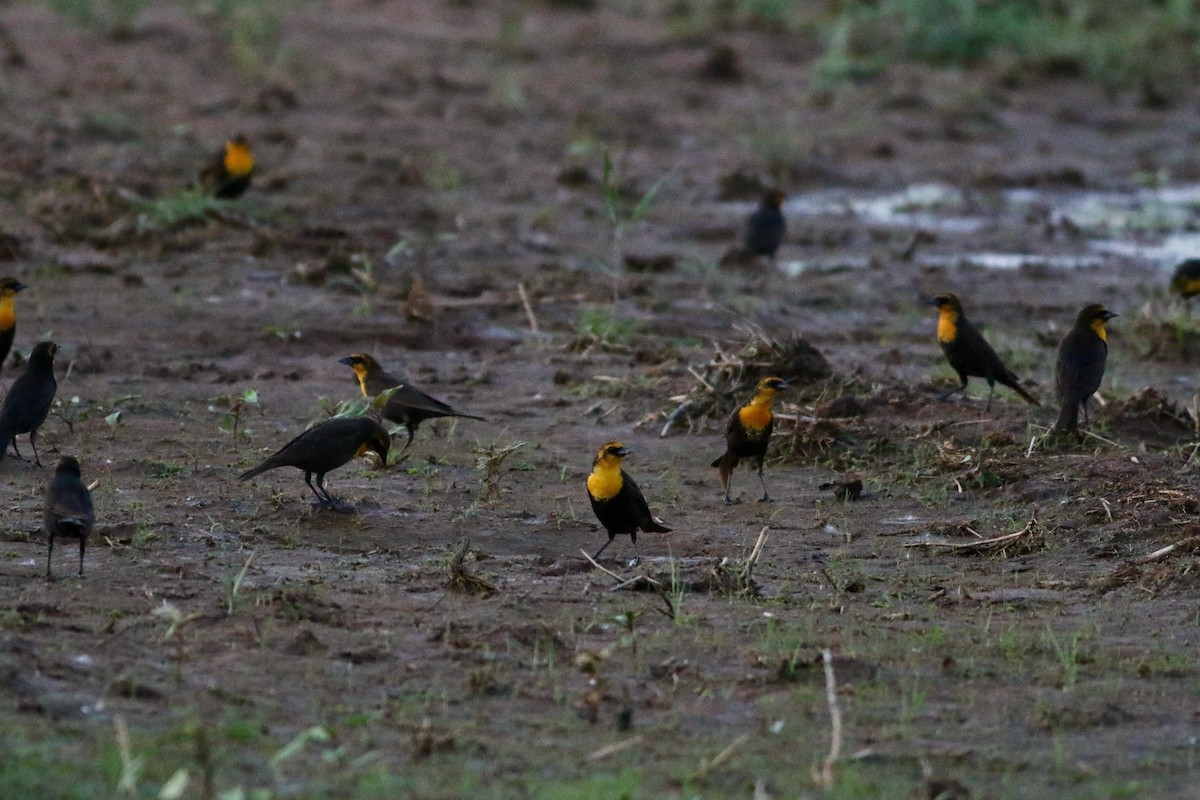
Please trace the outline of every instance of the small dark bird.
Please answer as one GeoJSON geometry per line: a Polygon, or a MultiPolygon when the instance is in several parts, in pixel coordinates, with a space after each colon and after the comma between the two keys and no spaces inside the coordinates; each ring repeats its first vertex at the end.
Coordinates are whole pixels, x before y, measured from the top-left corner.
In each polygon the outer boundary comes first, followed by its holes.
{"type": "Polygon", "coordinates": [[[60,459],[53,475],[45,487],[44,500],[43,527],[49,539],[46,574],[47,580],[52,580],[51,559],[56,535],[79,539],[79,578],[84,576],[84,557],[87,537],[91,534],[94,523],[94,514],[91,496],[81,477],[80,467],[76,458],[69,456],[60,459]]]}
{"type": "Polygon", "coordinates": [[[1200,259],[1187,259],[1177,266],[1171,282],[1171,291],[1179,295],[1186,300],[1200,293],[1200,259]]]}
{"type": "Polygon", "coordinates": [[[598,451],[594,460],[593,469],[586,482],[589,497],[594,512],[608,534],[608,540],[592,557],[597,560],[618,534],[629,534],[635,550],[634,565],[640,561],[636,546],[638,529],[644,532],[670,532],[670,528],[663,525],[654,518],[641,491],[635,482],[621,467],[624,458],[631,452],[618,441],[605,443],[598,451]]]}
{"type": "Polygon", "coordinates": [[[17,456],[21,458],[16,442],[16,435],[28,432],[37,465],[42,467],[36,446],[37,431],[48,416],[56,393],[57,385],[53,369],[57,346],[54,342],[43,341],[34,346],[25,369],[14,381],[0,406],[0,453],[7,451],[10,444],[17,456]]]}
{"type": "Polygon", "coordinates": [[[783,192],[777,189],[773,189],[766,192],[761,199],[758,207],[747,219],[743,240],[745,250],[752,255],[768,256],[773,262],[786,232],[786,221],[781,209],[785,196],[783,192]]]}
{"type": "Polygon", "coordinates": [[[254,170],[254,160],[248,140],[243,135],[238,135],[227,141],[220,151],[214,155],[213,160],[201,169],[198,176],[199,185],[205,193],[219,199],[234,199],[239,197],[249,188],[254,170]]]}
{"type": "Polygon", "coordinates": [[[1108,349],[1105,323],[1118,315],[1109,311],[1101,304],[1090,304],[1080,311],[1073,326],[1060,343],[1056,365],[1056,392],[1062,409],[1053,429],[1062,433],[1077,432],[1079,411],[1083,409],[1086,425],[1088,400],[1098,390],[1104,374],[1108,349]]]}
{"type": "Polygon", "coordinates": [[[25,289],[26,285],[11,277],[0,279],[0,367],[2,367],[10,352],[14,340],[16,323],[14,306],[16,294],[25,289]]]}
{"type": "Polygon", "coordinates": [[[388,373],[371,355],[355,353],[339,360],[353,369],[364,397],[373,397],[389,389],[395,389],[383,409],[383,418],[404,425],[409,435],[404,447],[408,447],[412,442],[416,429],[423,420],[441,417],[459,417],[485,421],[482,417],[458,412],[450,406],[426,394],[404,379],[388,373]]]}
{"type": "Polygon", "coordinates": [[[954,294],[944,293],[931,298],[930,303],[938,308],[937,338],[950,365],[958,374],[961,385],[942,395],[943,400],[956,392],[965,390],[969,376],[985,378],[990,388],[986,409],[990,411],[995,384],[999,383],[1012,389],[1030,404],[1039,405],[1038,401],[1020,385],[1015,375],[1004,366],[995,352],[975,326],[966,318],[959,300],[954,294]]]}
{"type": "Polygon", "coordinates": [[[733,503],[730,494],[731,474],[742,459],[753,459],[756,463],[763,490],[761,501],[769,501],[763,473],[763,464],[768,447],[774,421],[772,406],[776,392],[790,387],[785,381],[777,377],[765,377],[758,382],[755,395],[749,402],[735,410],[730,417],[726,429],[727,448],[725,453],[710,465],[718,469],[725,492],[724,504],[729,505],[733,503]]]}
{"type": "Polygon", "coordinates": [[[384,468],[387,464],[390,437],[386,429],[372,417],[335,418],[324,421],[301,433],[260,464],[238,476],[238,480],[246,480],[268,470],[283,466],[292,466],[304,471],[306,483],[317,497],[316,507],[328,507],[340,511],[349,511],[350,507],[332,497],[324,486],[324,475],[368,451],[377,453],[384,468]],[[315,486],[311,479],[316,474],[315,486]]]}

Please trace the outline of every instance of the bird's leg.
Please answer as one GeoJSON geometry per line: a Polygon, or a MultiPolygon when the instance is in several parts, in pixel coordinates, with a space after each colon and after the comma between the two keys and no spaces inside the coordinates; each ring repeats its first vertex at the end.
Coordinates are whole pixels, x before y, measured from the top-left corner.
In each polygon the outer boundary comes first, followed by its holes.
{"type": "Polygon", "coordinates": [[[592,556],[593,560],[598,560],[601,555],[607,547],[611,544],[615,537],[615,535],[610,533],[608,541],[592,556]]]}
{"type": "Polygon", "coordinates": [[[51,569],[51,559],[53,550],[54,536],[52,529],[49,533],[49,543],[47,560],[46,575],[47,580],[49,581],[53,580],[51,569]]]}
{"type": "Polygon", "coordinates": [[[309,471],[305,471],[305,482],[313,492],[317,499],[317,503],[314,504],[315,507],[323,507],[327,502],[321,493],[313,483],[311,479],[313,474],[309,471]]]}
{"type": "MultiPolygon", "coordinates": [[[[30,436],[30,443],[34,453],[35,458],[34,458],[36,466],[43,467],[36,447],[36,431],[31,431],[30,436]]],[[[14,447],[15,445],[15,437],[14,439],[14,447]]]]}
{"type": "Polygon", "coordinates": [[[770,498],[767,491],[764,474],[764,459],[760,459],[758,465],[758,474],[763,490],[763,494],[759,502],[769,502],[770,498]]]}
{"type": "Polygon", "coordinates": [[[80,563],[78,575],[80,578],[84,577],[84,558],[86,543],[86,537],[82,536],[80,538],[80,546],[79,555],[80,563]]]}
{"type": "Polygon", "coordinates": [[[407,440],[402,450],[406,450],[412,443],[415,433],[415,426],[410,423],[406,423],[405,425],[407,432],[407,440]]]}
{"type": "Polygon", "coordinates": [[[17,444],[16,438],[15,434],[11,441],[11,445],[14,453],[18,459],[22,460],[26,460],[20,453],[17,444]]]}
{"type": "Polygon", "coordinates": [[[986,407],[986,412],[990,412],[991,405],[995,390],[995,385],[994,381],[989,379],[989,393],[987,402],[986,407]]]}
{"type": "Polygon", "coordinates": [[[637,567],[641,562],[640,554],[638,553],[636,543],[636,530],[631,535],[634,551],[634,558],[629,562],[628,566],[633,567],[637,567]]]}
{"type": "Polygon", "coordinates": [[[324,473],[317,476],[317,485],[319,486],[323,496],[325,505],[331,509],[339,513],[353,513],[354,507],[350,504],[333,497],[328,491],[324,482],[324,473]]]}

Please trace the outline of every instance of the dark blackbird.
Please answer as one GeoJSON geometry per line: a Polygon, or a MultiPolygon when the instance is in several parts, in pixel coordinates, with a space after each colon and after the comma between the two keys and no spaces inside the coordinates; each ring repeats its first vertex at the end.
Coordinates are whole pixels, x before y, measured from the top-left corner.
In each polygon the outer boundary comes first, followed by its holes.
{"type": "Polygon", "coordinates": [[[767,256],[774,260],[786,232],[786,221],[781,209],[785,196],[781,190],[773,189],[766,192],[761,199],[758,207],[747,219],[743,240],[745,250],[750,254],[767,256]]]}
{"type": "Polygon", "coordinates": [[[373,418],[364,417],[335,418],[324,421],[301,433],[260,464],[238,476],[238,480],[246,480],[268,470],[283,466],[292,466],[304,471],[306,483],[317,497],[316,506],[345,511],[351,508],[332,497],[325,488],[324,477],[327,472],[334,470],[368,451],[373,451],[379,455],[382,466],[386,468],[390,437],[386,429],[373,418]],[[316,474],[315,486],[311,479],[316,474]]]}
{"type": "Polygon", "coordinates": [[[1171,290],[1185,299],[1200,293],[1200,259],[1187,259],[1177,266],[1171,282],[1171,290]]]}
{"type": "Polygon", "coordinates": [[[586,482],[589,497],[594,512],[608,534],[608,540],[592,557],[597,560],[618,534],[630,534],[635,553],[634,564],[640,562],[636,546],[638,529],[645,532],[670,532],[670,528],[663,525],[654,518],[641,491],[635,482],[621,467],[624,458],[631,452],[618,441],[605,443],[598,451],[594,460],[593,469],[586,482]]]}
{"type": "Polygon", "coordinates": [[[28,432],[37,465],[41,466],[36,446],[36,438],[38,430],[48,416],[56,393],[57,385],[53,370],[57,344],[44,340],[34,346],[25,369],[14,381],[0,406],[0,452],[7,451],[10,442],[17,457],[21,457],[16,444],[16,436],[28,432]]]}
{"type": "Polygon", "coordinates": [[[51,561],[55,537],[61,536],[79,539],[79,578],[84,576],[84,557],[87,538],[93,529],[94,514],[91,496],[81,477],[80,467],[76,458],[68,456],[60,459],[53,476],[46,485],[44,499],[43,527],[49,539],[46,574],[47,580],[52,580],[51,561]]]}
{"type": "Polygon", "coordinates": [[[1090,304],[1080,311],[1073,326],[1060,343],[1056,365],[1056,389],[1061,408],[1054,430],[1064,433],[1077,432],[1079,411],[1083,409],[1086,425],[1087,419],[1087,402],[1099,387],[1104,374],[1108,349],[1105,323],[1118,315],[1108,311],[1102,304],[1090,304]]]}
{"type": "Polygon", "coordinates": [[[198,179],[201,189],[207,194],[219,199],[234,199],[239,197],[249,188],[254,170],[254,160],[248,140],[243,135],[238,135],[228,141],[220,151],[214,155],[213,160],[199,171],[198,179]]]}
{"type": "Polygon", "coordinates": [[[16,294],[25,289],[26,285],[11,277],[0,279],[0,367],[2,367],[10,352],[14,340],[16,323],[14,303],[16,294]]]}
{"type": "Polygon", "coordinates": [[[363,395],[369,398],[396,387],[383,409],[384,418],[405,426],[408,433],[405,449],[411,444],[416,430],[422,420],[440,417],[460,417],[483,421],[482,417],[458,412],[450,406],[426,394],[406,380],[388,373],[371,355],[356,352],[338,361],[351,367],[354,371],[363,395]]]}
{"type": "Polygon", "coordinates": [[[733,504],[730,494],[731,476],[741,459],[752,459],[756,463],[763,490],[761,501],[769,501],[763,473],[763,464],[768,447],[774,421],[772,406],[776,392],[790,387],[785,381],[777,377],[765,377],[758,382],[755,395],[750,401],[733,412],[727,424],[726,434],[727,448],[725,453],[710,465],[719,469],[720,479],[725,490],[725,505],[733,504]]]}
{"type": "Polygon", "coordinates": [[[938,308],[939,314],[937,329],[937,337],[950,365],[958,374],[961,384],[943,395],[942,400],[954,393],[965,390],[969,376],[985,378],[989,386],[989,394],[986,409],[990,411],[995,383],[999,383],[1012,389],[1030,404],[1039,405],[1036,399],[1021,387],[1015,375],[1004,366],[995,352],[975,326],[966,318],[959,300],[954,294],[944,293],[931,298],[930,303],[938,308]]]}

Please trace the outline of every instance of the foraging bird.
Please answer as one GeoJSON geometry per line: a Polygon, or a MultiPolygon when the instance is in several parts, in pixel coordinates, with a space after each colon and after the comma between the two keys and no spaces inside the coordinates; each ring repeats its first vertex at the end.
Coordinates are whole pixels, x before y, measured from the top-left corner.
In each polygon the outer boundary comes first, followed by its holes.
{"type": "Polygon", "coordinates": [[[637,530],[645,532],[670,532],[670,528],[663,525],[654,518],[641,491],[635,482],[621,467],[624,458],[631,452],[621,442],[613,441],[605,444],[599,449],[595,457],[592,471],[586,481],[588,494],[594,512],[607,532],[608,540],[594,555],[592,559],[597,559],[618,534],[629,534],[635,550],[634,564],[640,561],[636,547],[637,530]]]}
{"type": "Polygon", "coordinates": [[[335,510],[349,510],[348,506],[332,497],[324,486],[324,475],[370,450],[378,453],[382,466],[386,468],[391,436],[380,423],[369,417],[351,417],[326,420],[301,433],[260,464],[238,476],[238,480],[246,480],[268,470],[283,466],[292,466],[304,471],[306,483],[316,496],[318,507],[329,507],[335,510]],[[316,474],[315,486],[311,479],[316,474]]]}
{"type": "Polygon", "coordinates": [[[729,418],[726,430],[727,449],[725,453],[710,465],[719,469],[720,478],[725,490],[724,504],[732,505],[730,494],[731,474],[742,459],[753,459],[756,463],[763,490],[761,501],[769,501],[763,473],[763,466],[774,421],[772,406],[776,392],[789,388],[787,382],[777,377],[765,377],[758,382],[755,394],[750,402],[736,409],[729,418]]]}
{"type": "Polygon", "coordinates": [[[80,465],[75,457],[68,456],[61,458],[55,469],[55,473],[46,485],[44,496],[43,527],[49,539],[46,573],[47,580],[52,580],[51,561],[55,535],[79,539],[79,578],[84,576],[84,558],[86,542],[94,526],[94,510],[91,496],[81,477],[80,465]]]}
{"type": "Polygon", "coordinates": [[[750,254],[770,257],[773,261],[786,233],[786,221],[781,209],[785,196],[783,192],[777,189],[773,189],[766,192],[761,199],[758,207],[747,219],[743,240],[745,250],[750,254]]]}
{"type": "Polygon", "coordinates": [[[384,418],[405,426],[408,436],[404,449],[411,444],[416,430],[421,421],[432,418],[445,417],[460,417],[483,421],[482,417],[458,412],[450,406],[426,394],[404,379],[388,374],[372,356],[361,353],[355,353],[339,360],[353,369],[364,397],[372,397],[390,389],[394,389],[382,412],[384,418]]]}
{"type": "Polygon", "coordinates": [[[249,188],[254,170],[254,160],[249,143],[245,136],[237,135],[226,142],[222,150],[215,154],[212,161],[201,169],[198,176],[198,182],[205,193],[219,199],[234,199],[239,197],[249,188]]]}
{"type": "Polygon", "coordinates": [[[1035,405],[1040,405],[1034,397],[1021,387],[1015,375],[1005,367],[993,349],[964,314],[960,301],[954,294],[944,293],[931,298],[930,303],[939,309],[937,337],[950,365],[958,374],[961,385],[942,395],[943,400],[956,392],[965,390],[969,376],[984,378],[990,387],[986,410],[990,411],[995,384],[999,383],[1012,389],[1028,402],[1035,405]]]}
{"type": "Polygon", "coordinates": [[[31,353],[25,369],[14,381],[0,406],[0,454],[6,452],[10,444],[18,458],[22,458],[16,444],[16,435],[28,433],[37,466],[42,466],[36,447],[36,438],[39,429],[49,414],[57,389],[53,368],[57,345],[49,340],[37,343],[31,353]]]}
{"type": "Polygon", "coordinates": [[[1077,430],[1079,412],[1082,407],[1087,424],[1087,402],[1099,387],[1105,370],[1108,349],[1105,323],[1118,315],[1109,311],[1101,304],[1090,304],[1080,311],[1073,326],[1060,343],[1056,365],[1056,392],[1062,409],[1053,429],[1063,433],[1072,433],[1077,430]]]}
{"type": "Polygon", "coordinates": [[[10,352],[14,340],[16,323],[14,305],[16,294],[28,287],[14,278],[7,277],[0,280],[0,367],[2,367],[10,352]]]}
{"type": "Polygon", "coordinates": [[[1186,259],[1176,267],[1170,286],[1171,290],[1186,300],[1200,293],[1200,259],[1186,259]]]}

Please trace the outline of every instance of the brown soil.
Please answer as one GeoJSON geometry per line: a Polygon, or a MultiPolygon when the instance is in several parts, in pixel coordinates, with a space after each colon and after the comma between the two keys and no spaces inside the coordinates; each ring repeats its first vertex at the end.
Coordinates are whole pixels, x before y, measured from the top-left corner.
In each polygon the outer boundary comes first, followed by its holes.
{"type": "Polygon", "coordinates": [[[1165,170],[1180,184],[1200,177],[1194,96],[1154,110],[1075,81],[1033,75],[1014,87],[990,75],[898,68],[869,83],[820,92],[811,78],[817,43],[806,35],[740,26],[680,33],[659,10],[575,10],[568,3],[308,3],[280,18],[282,42],[258,69],[238,68],[216,24],[188,8],[150,8],[126,37],[69,24],[42,7],[0,8],[0,21],[26,62],[0,73],[0,269],[30,284],[18,300],[18,351],[47,336],[59,342],[60,409],[41,432],[42,461],[76,454],[96,486],[97,527],[83,580],[72,577],[69,545],[46,583],[39,507],[49,470],[7,457],[0,708],[14,739],[0,746],[5,797],[119,796],[123,757],[143,759],[138,796],[151,797],[180,768],[190,776],[185,798],[261,788],[278,797],[819,797],[810,772],[830,747],[822,648],[831,649],[845,734],[831,797],[927,797],[926,778],[963,782],[975,797],[1190,797],[1195,788],[1197,628],[1193,365],[1174,351],[1151,363],[1132,321],[1164,277],[1142,258],[1107,258],[1098,268],[991,270],[955,264],[978,251],[1072,255],[1117,232],[1078,229],[1044,210],[1071,192],[1136,189],[1135,175],[1165,170]],[[368,350],[438,397],[489,420],[428,423],[389,471],[358,461],[328,476],[356,514],[315,511],[298,472],[280,469],[243,484],[234,477],[357,390],[341,356],[368,350]],[[760,505],[755,476],[740,468],[728,509],[709,461],[721,452],[723,421],[743,383],[660,439],[663,422],[718,352],[736,358],[755,331],[785,342],[794,332],[823,353],[834,375],[804,382],[785,400],[767,480],[775,502],[760,505]],[[925,232],[840,212],[793,216],[780,259],[824,265],[791,278],[765,264],[718,269],[760,187],[777,179],[794,197],[831,187],[867,196],[940,181],[965,192],[957,212],[989,220],[971,232],[925,232]],[[1097,439],[1029,444],[1052,420],[1054,344],[1078,308],[1097,299],[1116,309],[1105,407],[1091,416],[1097,439]],[[979,380],[966,399],[937,400],[948,383],[924,295],[954,290],[1045,405],[1031,408],[1003,388],[986,414],[979,380]],[[602,544],[582,484],[597,445],[614,438],[635,451],[626,464],[673,533],[643,535],[639,570],[623,537],[598,572],[580,554],[602,544]],[[174,226],[134,202],[169,196],[235,131],[253,142],[260,169],[244,202],[174,226]],[[620,247],[636,267],[613,279],[614,239],[601,188],[603,146],[614,155],[625,204],[666,178],[646,217],[624,227],[620,247]],[[1014,212],[1001,191],[1034,186],[1046,200],[1014,212]],[[822,483],[862,478],[859,501],[841,502],[822,483]],[[768,536],[750,580],[739,572],[764,526],[768,536]],[[230,407],[249,389],[259,397],[228,431],[230,407]],[[1002,543],[958,549],[943,546],[1020,532],[1002,543]],[[532,296],[533,332],[517,286],[532,296]],[[489,457],[522,442],[489,472],[489,457]]]}

